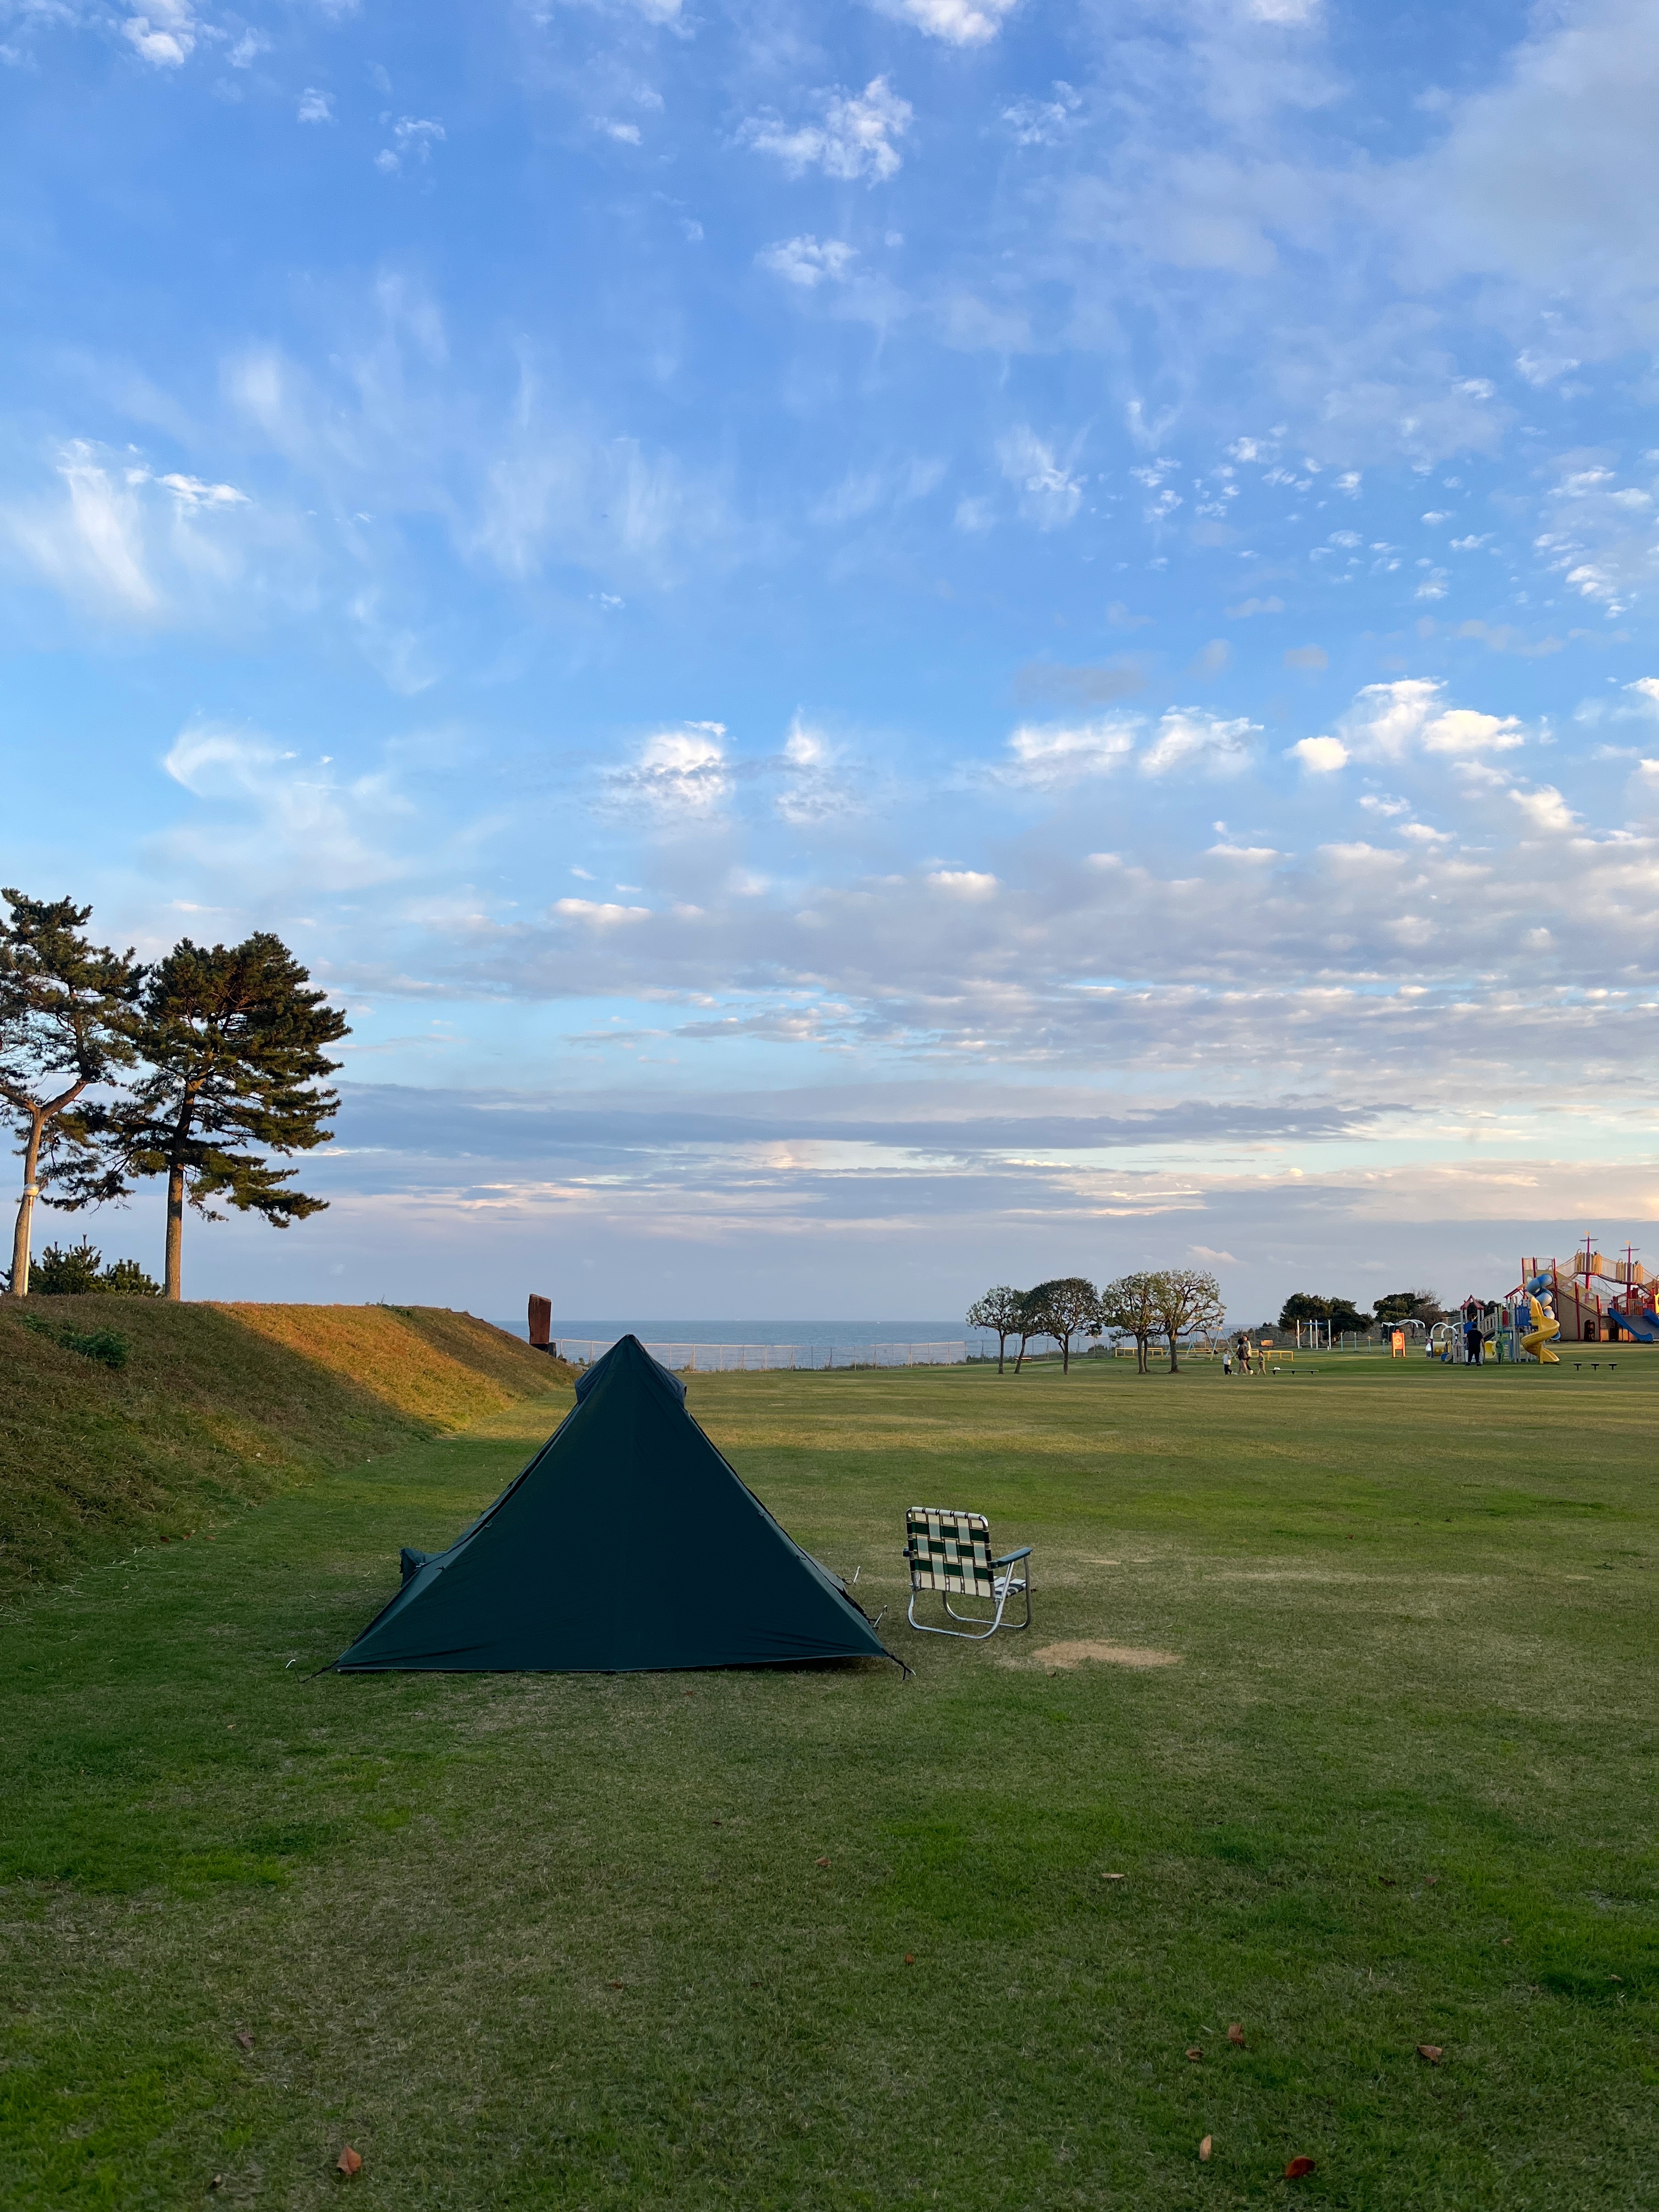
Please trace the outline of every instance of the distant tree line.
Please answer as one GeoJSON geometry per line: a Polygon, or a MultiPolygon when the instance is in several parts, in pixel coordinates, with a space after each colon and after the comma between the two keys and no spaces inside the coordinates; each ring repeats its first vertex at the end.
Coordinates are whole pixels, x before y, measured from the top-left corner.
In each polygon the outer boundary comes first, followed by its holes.
{"type": "Polygon", "coordinates": [[[1161,1337],[1169,1346],[1169,1372],[1177,1372],[1179,1344],[1198,1332],[1220,1329],[1226,1314],[1214,1275],[1196,1269],[1167,1269],[1133,1273],[1097,1287],[1081,1277],[1054,1279],[1023,1291],[1008,1285],[996,1285],[973,1304],[966,1316],[967,1325],[998,1335],[998,1372],[1004,1372],[1008,1344],[1018,1339],[1014,1372],[1021,1371],[1028,1345],[1033,1339],[1049,1338],[1060,1345],[1063,1371],[1068,1372],[1073,1344],[1110,1338],[1134,1342],[1139,1372],[1148,1371],[1150,1346],[1161,1337]]]}
{"type": "Polygon", "coordinates": [[[1423,1290],[1410,1290],[1388,1294],[1376,1300],[1374,1312],[1365,1312],[1350,1299],[1297,1291],[1285,1300],[1277,1325],[1282,1330],[1292,1330],[1299,1324],[1316,1322],[1328,1326],[1334,1336],[1346,1333],[1363,1334],[1374,1326],[1387,1328],[1405,1321],[1418,1321],[1428,1327],[1447,1316],[1432,1292],[1423,1290]]]}
{"type": "Polygon", "coordinates": [[[89,1243],[31,1262],[36,1203],[67,1211],[127,1199],[135,1182],[155,1177],[166,1187],[163,1297],[180,1297],[185,1207],[216,1220],[222,1203],[281,1228],[324,1209],[326,1201],[292,1188],[295,1170],[273,1167],[270,1160],[330,1142],[338,1095],[319,1085],[340,1066],[325,1050],[349,1033],[346,1021],[276,936],[259,931],[235,945],[200,946],[186,938],[154,964],[92,943],[85,932],[92,908],[3,890],[0,921],[0,1115],[15,1133],[23,1170],[7,1289],[13,1297],[58,1287],[149,1295],[155,1285],[130,1261],[106,1269],[89,1243]]]}

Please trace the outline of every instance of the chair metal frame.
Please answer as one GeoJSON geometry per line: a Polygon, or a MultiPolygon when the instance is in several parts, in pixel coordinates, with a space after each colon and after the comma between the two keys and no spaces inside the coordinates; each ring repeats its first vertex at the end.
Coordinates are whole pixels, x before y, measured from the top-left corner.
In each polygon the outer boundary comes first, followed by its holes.
{"type": "MultiPolygon", "coordinates": [[[[1012,1632],[1018,1632],[1032,1626],[1030,1578],[1013,1574],[1012,1568],[1032,1555],[1033,1547],[1025,1547],[988,1561],[993,1583],[990,1593],[981,1601],[993,1603],[995,1610],[988,1624],[982,1616],[959,1613],[951,1603],[950,1591],[939,1591],[950,1619],[970,1625],[957,1628],[921,1622],[915,1618],[915,1608],[918,1597],[927,1593],[916,1580],[917,1553],[914,1536],[908,1536],[903,1556],[911,1570],[912,1588],[907,1617],[909,1626],[919,1632],[942,1634],[966,1640],[985,1640],[1003,1627],[1005,1611],[1011,1595],[1024,1595],[1024,1619],[1006,1624],[1012,1632]]],[[[921,1509],[960,1521],[977,1520],[989,1530],[982,1517],[950,1509],[921,1509]]]]}

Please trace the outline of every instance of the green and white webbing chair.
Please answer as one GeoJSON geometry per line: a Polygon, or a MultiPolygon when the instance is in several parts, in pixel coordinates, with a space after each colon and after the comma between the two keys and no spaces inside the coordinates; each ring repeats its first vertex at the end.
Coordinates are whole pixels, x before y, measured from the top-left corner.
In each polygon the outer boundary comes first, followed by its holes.
{"type": "Polygon", "coordinates": [[[1029,1575],[1015,1575],[1014,1567],[1031,1556],[1030,1546],[993,1559],[987,1519],[980,1514],[945,1509],[915,1508],[907,1511],[905,1557],[910,1570],[911,1592],[908,1617],[913,1629],[982,1641],[1004,1626],[1004,1611],[1012,1595],[1024,1595],[1024,1620],[1007,1625],[1015,1631],[1030,1627],[1032,1620],[1029,1575]],[[956,1628],[919,1621],[915,1615],[918,1596],[929,1592],[939,1593],[950,1619],[969,1625],[956,1628]],[[950,1601],[955,1595],[994,1607],[992,1619],[958,1613],[950,1601]]]}

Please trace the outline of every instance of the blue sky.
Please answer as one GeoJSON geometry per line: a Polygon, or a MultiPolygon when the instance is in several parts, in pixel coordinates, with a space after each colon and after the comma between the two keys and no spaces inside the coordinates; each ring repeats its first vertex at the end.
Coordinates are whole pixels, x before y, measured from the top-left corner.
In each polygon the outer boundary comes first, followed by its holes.
{"type": "MultiPolygon", "coordinates": [[[[352,1010],[339,1143],[307,1171],[331,1211],[283,1237],[250,1224],[191,1231],[185,1287],[195,1295],[421,1297],[510,1314],[533,1283],[565,1314],[947,1316],[988,1280],[1209,1258],[1241,1314],[1305,1287],[1505,1286],[1519,1251],[1630,1233],[1659,1212],[1651,1135],[1659,647],[1655,634],[1659,17],[1636,3],[1413,10],[1295,0],[1114,5],[928,0],[828,7],[596,4],[118,8],[0,0],[7,328],[0,480],[5,880],[93,899],[102,931],[143,949],[276,928],[352,1010]]],[[[94,1224],[107,1249],[157,1256],[154,1193],[94,1224]]]]}

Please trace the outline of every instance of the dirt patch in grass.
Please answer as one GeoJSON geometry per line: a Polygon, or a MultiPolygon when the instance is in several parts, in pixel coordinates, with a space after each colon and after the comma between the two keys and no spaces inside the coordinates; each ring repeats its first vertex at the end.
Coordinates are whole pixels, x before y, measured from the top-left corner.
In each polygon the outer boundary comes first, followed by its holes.
{"type": "Polygon", "coordinates": [[[1158,1668],[1181,1663],[1182,1654],[1159,1649],[1125,1645],[1090,1640],[1061,1641],[1041,1648],[1032,1655],[1032,1662],[1050,1668],[1074,1669],[1087,1662],[1136,1668],[1158,1668]]]}

